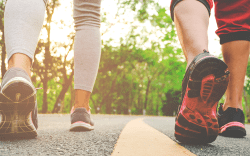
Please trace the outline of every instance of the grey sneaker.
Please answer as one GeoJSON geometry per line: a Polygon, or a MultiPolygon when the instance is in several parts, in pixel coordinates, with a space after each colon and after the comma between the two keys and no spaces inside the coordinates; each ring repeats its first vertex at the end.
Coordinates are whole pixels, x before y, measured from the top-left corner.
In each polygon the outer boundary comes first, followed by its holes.
{"type": "Polygon", "coordinates": [[[0,95],[0,134],[0,138],[33,138],[37,136],[37,131],[36,131],[38,127],[37,122],[37,117],[36,94],[36,90],[31,81],[28,74],[24,70],[15,67],[8,70],[5,75],[2,82],[1,86],[0,95]]]}
{"type": "Polygon", "coordinates": [[[94,124],[90,117],[90,110],[89,112],[84,108],[76,108],[74,111],[74,106],[71,111],[71,124],[70,131],[89,131],[94,129],[94,124]]]}

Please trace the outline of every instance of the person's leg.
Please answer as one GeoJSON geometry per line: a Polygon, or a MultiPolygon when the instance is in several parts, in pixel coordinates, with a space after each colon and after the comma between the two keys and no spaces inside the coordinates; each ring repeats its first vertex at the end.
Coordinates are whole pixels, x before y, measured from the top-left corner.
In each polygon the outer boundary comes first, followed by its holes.
{"type": "Polygon", "coordinates": [[[79,89],[75,89],[75,98],[74,109],[84,107],[82,108],[86,108],[87,111],[90,111],[89,101],[91,94],[91,92],[89,91],[79,89]]]}
{"type": "Polygon", "coordinates": [[[176,119],[175,128],[175,137],[179,142],[198,143],[209,143],[214,141],[218,137],[219,128],[216,116],[216,107],[220,98],[222,97],[226,90],[229,77],[228,78],[229,73],[227,70],[227,65],[219,59],[209,54],[206,50],[208,47],[208,38],[207,33],[210,9],[212,7],[211,0],[182,0],[184,1],[173,0],[171,6],[172,18],[174,18],[178,36],[188,63],[187,70],[182,83],[182,102],[176,119]],[[179,2],[177,4],[173,2],[179,2]]]}
{"type": "Polygon", "coordinates": [[[207,32],[209,21],[209,15],[208,10],[205,5],[200,2],[196,0],[186,0],[179,2],[174,9],[174,20],[177,31],[178,37],[180,42],[187,61],[187,68],[191,62],[194,58],[194,57],[203,52],[204,49],[208,49],[208,39],[207,32]]]}
{"type": "Polygon", "coordinates": [[[225,61],[228,66],[230,73],[230,78],[228,87],[226,93],[226,98],[224,104],[220,106],[218,113],[218,118],[220,130],[220,134],[225,136],[236,137],[242,137],[246,135],[245,126],[244,127],[245,118],[243,113],[242,100],[242,95],[244,84],[244,80],[249,56],[250,44],[249,46],[250,36],[250,1],[246,0],[230,1],[215,0],[215,15],[218,27],[217,34],[220,38],[220,43],[222,44],[222,48],[223,56],[225,61]]]}
{"type": "Polygon", "coordinates": [[[239,108],[243,111],[242,102],[242,94],[244,85],[244,81],[248,62],[250,46],[249,41],[231,41],[233,42],[229,42],[222,44],[222,50],[224,59],[226,63],[231,74],[230,73],[230,78],[228,86],[226,93],[226,97],[224,105],[223,110],[226,110],[228,107],[239,108]]]}
{"type": "Polygon", "coordinates": [[[220,43],[222,44],[222,48],[223,56],[225,61],[228,66],[231,73],[229,84],[226,94],[226,99],[224,109],[225,111],[229,107],[239,108],[242,109],[242,95],[245,75],[248,61],[249,54],[250,28],[250,15],[249,11],[250,7],[250,1],[244,0],[226,2],[219,0],[215,0],[215,15],[218,27],[217,34],[220,38],[220,43]]]}
{"type": "MultiPolygon", "coordinates": [[[[90,1],[86,0],[74,0],[74,15],[76,34],[75,39],[74,54],[75,70],[74,74],[75,82],[74,86],[75,90],[75,103],[73,108],[71,112],[72,112],[73,114],[74,110],[84,113],[84,108],[88,112],[90,112],[89,101],[92,90],[93,89],[98,70],[101,52],[101,47],[100,22],[100,10],[101,0],[94,0],[90,1]],[[83,108],[83,112],[79,110],[83,108]]],[[[78,122],[78,120],[74,121],[72,117],[72,125],[70,130],[80,130],[82,127],[82,130],[89,130],[93,129],[92,124],[88,125],[91,128],[85,127],[83,123],[82,125],[78,123],[74,125],[74,122],[78,122]]],[[[83,121],[88,123],[91,121],[83,121]]]]}
{"type": "Polygon", "coordinates": [[[75,108],[84,107],[89,111],[89,99],[94,85],[98,70],[101,52],[100,26],[100,10],[101,0],[85,1],[87,0],[74,0],[74,16],[76,32],[75,41],[74,52],[75,72],[75,86],[74,84],[75,92],[75,108]]]}
{"type": "Polygon", "coordinates": [[[26,71],[30,76],[30,72],[31,64],[33,59],[41,28],[43,23],[45,10],[45,1],[41,0],[32,1],[32,0],[19,1],[17,0],[9,0],[6,4],[5,12],[4,17],[5,21],[4,22],[6,50],[7,50],[8,68],[9,69],[13,67],[18,67],[26,71]]]}
{"type": "Polygon", "coordinates": [[[22,137],[35,137],[37,134],[36,130],[38,126],[37,124],[36,109],[36,90],[30,79],[30,71],[32,60],[33,59],[38,40],[38,37],[43,24],[45,9],[46,2],[43,0],[26,0],[22,1],[16,0],[8,0],[6,4],[4,18],[4,28],[6,49],[7,53],[8,65],[8,69],[3,78],[1,85],[1,91],[0,95],[1,105],[1,112],[4,120],[0,121],[4,123],[4,125],[0,127],[0,136],[13,136],[19,135],[22,137]],[[32,116],[31,114],[36,115],[32,116]]]}
{"type": "Polygon", "coordinates": [[[16,53],[12,55],[8,62],[8,70],[13,67],[17,67],[22,69],[26,71],[28,74],[30,78],[31,76],[31,67],[32,61],[30,57],[25,54],[20,53],[16,53]]]}

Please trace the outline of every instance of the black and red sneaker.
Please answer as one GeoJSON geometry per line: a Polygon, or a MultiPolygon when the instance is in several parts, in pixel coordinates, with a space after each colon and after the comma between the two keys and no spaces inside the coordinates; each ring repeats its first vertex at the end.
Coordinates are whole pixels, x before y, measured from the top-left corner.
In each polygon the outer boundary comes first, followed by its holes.
{"type": "Polygon", "coordinates": [[[217,113],[218,120],[220,131],[219,130],[219,135],[225,136],[228,137],[242,137],[246,136],[246,132],[244,122],[245,124],[245,117],[243,112],[241,109],[237,108],[228,107],[224,112],[223,109],[223,104],[221,104],[218,112],[217,113]]]}
{"type": "Polygon", "coordinates": [[[225,92],[226,91],[229,79],[229,73],[227,65],[221,60],[211,55],[205,49],[204,52],[196,56],[189,66],[184,77],[182,85],[182,95],[181,106],[179,107],[179,111],[176,118],[175,129],[175,138],[179,141],[183,143],[210,143],[214,141],[217,137],[219,132],[219,128],[218,121],[216,115],[216,109],[218,102],[225,92]]]}

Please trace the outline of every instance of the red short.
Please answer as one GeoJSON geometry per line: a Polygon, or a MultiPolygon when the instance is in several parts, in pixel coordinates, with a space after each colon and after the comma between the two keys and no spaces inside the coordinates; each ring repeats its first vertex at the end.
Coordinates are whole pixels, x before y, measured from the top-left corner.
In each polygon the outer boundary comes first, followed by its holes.
{"type": "MultiPolygon", "coordinates": [[[[221,44],[232,41],[239,40],[245,40],[250,41],[250,0],[214,0],[215,10],[215,17],[217,22],[218,28],[215,33],[220,37],[220,42],[221,44]]],[[[210,14],[211,9],[213,6],[213,0],[197,0],[199,1],[205,5],[208,10],[209,16],[210,14]]],[[[181,0],[172,0],[170,9],[171,11],[171,16],[173,20],[174,18],[174,8],[181,0]]]]}

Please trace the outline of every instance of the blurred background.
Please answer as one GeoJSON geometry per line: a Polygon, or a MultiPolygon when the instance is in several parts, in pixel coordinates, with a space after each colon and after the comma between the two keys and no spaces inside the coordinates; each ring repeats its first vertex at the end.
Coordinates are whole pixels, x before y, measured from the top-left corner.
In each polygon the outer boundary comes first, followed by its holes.
{"type": "MultiPolygon", "coordinates": [[[[147,115],[174,116],[180,103],[182,79],[185,73],[186,64],[185,59],[178,41],[174,24],[171,19],[169,10],[170,0],[102,0],[101,17],[102,52],[99,70],[94,89],[91,97],[90,104],[92,113],[111,114],[129,114],[138,115],[145,114],[147,115]]],[[[37,91],[37,96],[39,113],[69,113],[71,108],[74,104],[74,63],[73,59],[74,53],[74,36],[75,34],[73,20],[73,0],[50,0],[47,6],[44,24],[39,39],[32,68],[32,80],[36,88],[42,87],[43,89],[37,91]]],[[[1,68],[1,79],[6,71],[7,65],[6,54],[4,42],[4,10],[6,0],[0,0],[0,34],[1,68]]],[[[214,33],[217,27],[212,10],[209,28],[209,51],[214,55],[222,59],[218,36],[214,33]]],[[[247,117],[250,115],[250,87],[249,89],[250,65],[247,70],[243,99],[244,110],[247,117]]],[[[224,96],[220,101],[224,102],[224,96]]]]}

